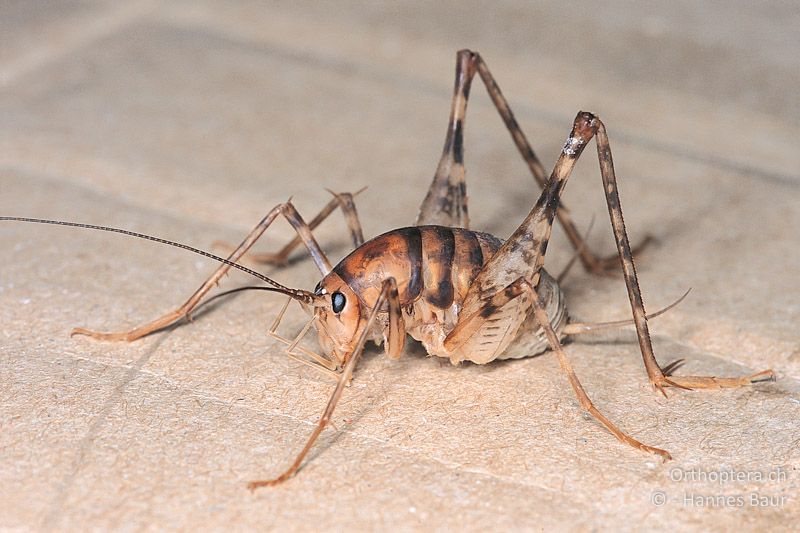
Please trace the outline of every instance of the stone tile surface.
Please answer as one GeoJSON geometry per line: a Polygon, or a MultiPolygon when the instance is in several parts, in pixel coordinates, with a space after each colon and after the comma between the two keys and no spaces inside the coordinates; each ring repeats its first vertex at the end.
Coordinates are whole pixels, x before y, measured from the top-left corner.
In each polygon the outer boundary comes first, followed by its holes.
{"type": "MultiPolygon", "coordinates": [[[[581,10],[561,4],[503,3],[488,11],[473,3],[394,4],[207,2],[10,2],[0,7],[0,213],[108,224],[208,248],[217,240],[236,241],[273,206],[291,196],[309,219],[334,190],[368,189],[357,198],[367,236],[412,223],[438,159],[449,106],[455,50],[468,46],[482,52],[546,165],[553,164],[579,108],[600,113],[609,130],[628,227],[634,241],[653,234],[658,242],[636,261],[648,307],[664,306],[692,286],[690,298],[652,325],[658,360],[687,359],[682,372],[725,375],[775,368],[779,381],[741,390],[655,395],[646,382],[634,334],[627,330],[575,341],[566,348],[591,397],[608,416],[643,441],[669,449],[675,459],[665,464],[622,446],[580,410],[552,355],[484,366],[442,364],[411,344],[398,363],[370,351],[335,415],[336,428],[326,432],[298,477],[278,488],[249,494],[246,481],[276,474],[290,462],[316,421],[333,386],[329,379],[286,358],[266,333],[281,299],[250,292],[212,306],[193,321],[130,344],[98,343],[67,335],[74,325],[106,330],[132,327],[181,303],[214,267],[207,260],[171,248],[97,232],[0,222],[0,527],[23,529],[440,529],[790,529],[800,518],[800,281],[800,192],[797,16],[790,1],[757,8],[743,2],[721,9],[689,2],[673,7],[606,1],[581,10]]],[[[473,226],[504,237],[514,230],[538,195],[481,86],[474,84],[466,143],[473,226]]],[[[595,279],[577,269],[564,282],[572,315],[585,321],[626,317],[627,300],[621,279],[595,279]]],[[[595,249],[613,250],[595,161],[587,149],[564,198],[581,228],[597,216],[590,242],[595,249]]],[[[291,286],[313,288],[318,276],[309,260],[265,272],[291,286]]],[[[336,261],[349,251],[341,220],[334,218],[319,228],[318,238],[336,261]]],[[[557,229],[547,266],[557,272],[572,254],[557,229]]],[[[292,235],[285,223],[265,235],[261,249],[276,248],[292,235]]],[[[231,274],[222,288],[251,283],[245,275],[231,274]]],[[[302,327],[303,315],[289,313],[286,331],[302,327]]]]}

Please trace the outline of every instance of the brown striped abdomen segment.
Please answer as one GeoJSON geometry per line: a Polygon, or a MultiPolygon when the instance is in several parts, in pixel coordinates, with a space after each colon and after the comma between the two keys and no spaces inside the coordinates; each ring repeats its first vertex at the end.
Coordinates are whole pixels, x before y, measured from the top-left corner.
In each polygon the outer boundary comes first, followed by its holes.
{"type": "Polygon", "coordinates": [[[502,243],[499,239],[487,234],[462,229],[439,226],[421,226],[397,229],[374,238],[355,250],[332,270],[359,295],[367,306],[372,307],[378,296],[382,281],[391,276],[397,281],[401,305],[408,305],[421,298],[435,308],[446,309],[454,303],[462,303],[473,279],[502,243]]]}
{"type": "Polygon", "coordinates": [[[452,228],[456,243],[456,251],[452,271],[452,280],[455,291],[455,301],[461,304],[465,298],[471,284],[484,265],[496,252],[502,244],[502,241],[491,235],[458,228],[452,228]]]}

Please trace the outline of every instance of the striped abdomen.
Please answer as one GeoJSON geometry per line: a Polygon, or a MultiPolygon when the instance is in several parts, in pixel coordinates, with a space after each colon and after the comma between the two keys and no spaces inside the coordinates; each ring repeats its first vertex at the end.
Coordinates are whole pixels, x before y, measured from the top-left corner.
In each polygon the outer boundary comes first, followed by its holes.
{"type": "MultiPolygon", "coordinates": [[[[364,303],[361,307],[362,318],[367,310],[373,308],[380,292],[382,282],[390,276],[397,281],[400,304],[403,309],[406,332],[424,345],[429,354],[449,358],[454,364],[466,360],[481,364],[497,359],[525,357],[547,350],[548,343],[543,331],[533,320],[528,320],[529,302],[525,295],[492,312],[468,340],[456,348],[445,347],[445,339],[459,321],[461,308],[471,284],[502,244],[500,240],[490,235],[464,229],[438,226],[420,226],[394,230],[365,243],[340,262],[321,283],[331,291],[336,290],[336,283],[345,284],[364,303]]],[[[544,302],[552,325],[559,334],[567,321],[565,302],[556,281],[542,269],[537,289],[544,302]]]]}
{"type": "Polygon", "coordinates": [[[367,306],[372,307],[377,298],[383,280],[392,276],[397,281],[401,305],[408,306],[421,299],[431,307],[444,310],[462,302],[473,279],[502,244],[500,240],[488,234],[457,228],[438,226],[420,226],[394,230],[377,237],[364,244],[341,261],[333,270],[357,294],[367,306]]]}

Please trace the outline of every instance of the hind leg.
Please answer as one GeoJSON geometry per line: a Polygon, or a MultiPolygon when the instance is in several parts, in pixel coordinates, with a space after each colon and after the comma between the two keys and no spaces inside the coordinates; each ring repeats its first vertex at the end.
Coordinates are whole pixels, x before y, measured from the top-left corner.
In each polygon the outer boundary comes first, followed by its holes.
{"type": "Polygon", "coordinates": [[[689,389],[702,388],[710,389],[740,387],[755,382],[774,379],[774,372],[769,369],[743,377],[721,378],[710,376],[667,376],[659,366],[654,355],[650,338],[644,306],[633,260],[633,256],[624,223],[608,137],[604,125],[598,118],[594,117],[593,126],[606,200],[631,305],[645,367],[649,378],[654,387],[663,393],[663,387],[670,386],[689,389]]]}
{"type": "Polygon", "coordinates": [[[552,226],[564,187],[588,142],[595,137],[608,210],[615,239],[645,368],[650,382],[658,390],[664,394],[664,387],[703,388],[736,387],[771,378],[775,375],[770,369],[744,377],[722,378],[707,376],[691,376],[687,377],[667,376],[655,359],[647,319],[629,240],[623,218],[608,138],[603,123],[591,113],[581,112],[576,116],[573,128],[541,196],[520,226],[484,266],[471,285],[461,309],[467,316],[481,308],[486,300],[512,282],[523,277],[531,287],[539,288],[546,250],[552,231],[552,226]]]}
{"type": "MultiPolygon", "coordinates": [[[[469,228],[464,157],[464,130],[467,105],[472,81],[476,73],[480,76],[494,105],[510,134],[514,143],[540,188],[544,188],[547,181],[547,175],[545,170],[515,118],[508,103],[484,60],[478,53],[462,49],[457,54],[455,84],[447,133],[443,152],[430,188],[421,206],[415,225],[433,224],[469,228]]],[[[557,217],[585,269],[596,274],[606,273],[615,268],[617,263],[616,256],[604,258],[597,255],[590,250],[571,218],[567,209],[562,202],[557,211],[557,217]]],[[[637,252],[651,242],[649,235],[633,250],[637,252]]]]}

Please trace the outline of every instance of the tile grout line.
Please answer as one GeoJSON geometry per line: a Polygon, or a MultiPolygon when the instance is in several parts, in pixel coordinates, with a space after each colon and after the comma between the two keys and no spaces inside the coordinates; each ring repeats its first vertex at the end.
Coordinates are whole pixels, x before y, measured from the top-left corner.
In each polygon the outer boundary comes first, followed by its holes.
{"type": "MultiPolygon", "coordinates": [[[[169,333],[163,336],[132,365],[125,367],[127,371],[116,385],[104,402],[101,408],[93,418],[85,433],[78,443],[71,467],[58,484],[55,495],[51,501],[41,524],[42,528],[46,530],[55,530],[62,515],[66,501],[79,473],[83,467],[85,458],[89,455],[94,444],[94,440],[105,423],[112,409],[121,399],[124,391],[128,385],[139,377],[143,368],[157,352],[159,347],[168,337],[169,333]]],[[[82,358],[72,356],[71,360],[76,361],[82,358]]]]}
{"type": "MultiPolygon", "coordinates": [[[[153,346],[151,350],[132,365],[121,365],[93,360],[93,359],[77,355],[69,356],[74,361],[82,361],[107,368],[124,369],[128,370],[123,381],[115,390],[113,395],[97,416],[98,422],[106,416],[112,399],[116,398],[125,386],[140,376],[147,376],[204,400],[217,403],[224,406],[231,406],[264,416],[273,416],[293,421],[302,426],[313,427],[318,423],[277,410],[265,410],[255,407],[227,401],[212,394],[185,386],[167,376],[143,369],[143,367],[152,356],[166,337],[165,336],[153,346]]],[[[487,477],[499,482],[543,490],[552,492],[553,488],[542,485],[524,482],[505,476],[497,475],[483,469],[465,467],[460,463],[420,453],[415,450],[372,435],[348,429],[337,429],[333,439],[346,435],[378,443],[389,448],[401,451],[417,458],[425,459],[438,464],[454,472],[460,472],[487,477]]],[[[80,457],[85,457],[84,449],[86,440],[91,438],[94,432],[90,429],[79,445],[80,457]]],[[[79,466],[68,476],[65,485],[70,485],[79,466]]],[[[47,521],[45,525],[53,525],[51,521],[47,521]]],[[[62,507],[64,498],[59,498],[62,507]]],[[[91,428],[96,430],[95,426],[100,424],[93,424],[91,428]]],[[[329,442],[324,448],[333,444],[329,442]]],[[[57,510],[53,509],[51,515],[57,510]]]]}

